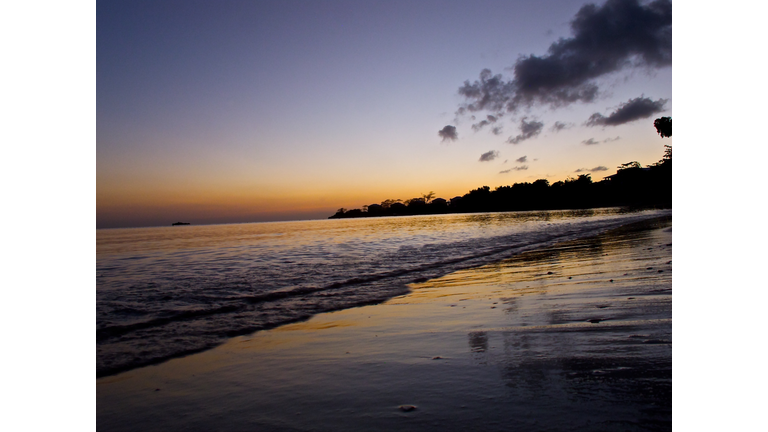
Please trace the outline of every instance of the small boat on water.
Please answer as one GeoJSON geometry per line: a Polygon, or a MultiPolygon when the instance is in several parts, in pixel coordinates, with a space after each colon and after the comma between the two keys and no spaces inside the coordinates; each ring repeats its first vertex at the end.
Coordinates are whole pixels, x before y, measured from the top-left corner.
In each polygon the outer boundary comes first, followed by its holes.
{"type": "Polygon", "coordinates": [[[180,222],[176,222],[171,224],[173,225],[171,226],[184,225],[190,225],[190,223],[180,222]]]}

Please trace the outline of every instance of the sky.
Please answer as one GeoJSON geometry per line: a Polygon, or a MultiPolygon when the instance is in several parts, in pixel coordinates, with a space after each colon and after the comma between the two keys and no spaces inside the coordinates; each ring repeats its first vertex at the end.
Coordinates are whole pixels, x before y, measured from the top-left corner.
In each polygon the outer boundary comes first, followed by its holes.
{"type": "Polygon", "coordinates": [[[117,0],[96,2],[96,228],[161,226],[180,221],[203,224],[327,218],[339,208],[355,208],[389,199],[407,199],[434,191],[436,196],[449,199],[485,185],[494,187],[544,178],[552,182],[589,173],[596,182],[625,162],[656,163],[672,138],[660,139],[652,125],[655,118],[672,115],[672,10],[670,1],[611,0],[595,3],[568,0],[534,1],[129,1],[117,0]]]}

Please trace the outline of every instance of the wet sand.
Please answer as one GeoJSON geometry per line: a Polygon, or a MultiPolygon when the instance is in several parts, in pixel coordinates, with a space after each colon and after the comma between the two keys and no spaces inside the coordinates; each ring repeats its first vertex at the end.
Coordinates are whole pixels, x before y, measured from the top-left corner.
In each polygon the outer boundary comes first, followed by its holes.
{"type": "Polygon", "coordinates": [[[166,430],[215,431],[263,430],[268,431],[450,430],[601,431],[626,430],[672,430],[672,249],[671,218],[627,226],[596,237],[561,244],[523,254],[506,261],[459,272],[411,286],[412,292],[382,304],[317,315],[310,320],[233,339],[214,350],[97,380],[97,428],[102,431],[143,431],[166,430]]]}

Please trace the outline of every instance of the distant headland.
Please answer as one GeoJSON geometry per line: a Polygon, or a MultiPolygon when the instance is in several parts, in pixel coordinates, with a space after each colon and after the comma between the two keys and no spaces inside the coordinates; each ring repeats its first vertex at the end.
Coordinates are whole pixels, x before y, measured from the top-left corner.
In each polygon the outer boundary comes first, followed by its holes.
{"type": "MultiPolygon", "coordinates": [[[[616,174],[605,177],[601,182],[593,182],[589,173],[550,184],[547,179],[539,179],[533,182],[516,183],[510,186],[500,186],[493,190],[484,186],[448,200],[443,198],[435,198],[434,192],[406,200],[388,199],[378,204],[367,205],[360,209],[340,209],[328,219],[345,218],[394,216],[505,211],[575,209],[621,206],[625,207],[672,208],[672,147],[667,144],[661,161],[644,167],[636,160],[618,166],[616,174]]],[[[671,136],[671,117],[662,117],[653,123],[662,138],[671,136]]]]}

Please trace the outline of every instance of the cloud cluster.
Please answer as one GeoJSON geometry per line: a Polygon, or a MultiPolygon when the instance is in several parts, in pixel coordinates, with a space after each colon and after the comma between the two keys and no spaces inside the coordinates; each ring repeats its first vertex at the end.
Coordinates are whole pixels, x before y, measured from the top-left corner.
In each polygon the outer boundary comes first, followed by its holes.
{"type": "Polygon", "coordinates": [[[598,166],[591,169],[583,168],[578,169],[573,172],[575,173],[590,172],[607,171],[608,169],[607,167],[603,166],[598,166]]]}
{"type": "Polygon", "coordinates": [[[525,165],[521,165],[523,166],[518,166],[505,170],[499,172],[499,174],[505,174],[510,172],[514,170],[514,171],[518,171],[527,170],[529,166],[525,165]]]}
{"type": "Polygon", "coordinates": [[[610,114],[606,117],[599,113],[595,113],[591,115],[585,124],[587,126],[616,126],[637,120],[650,117],[655,114],[662,112],[667,101],[666,99],[660,99],[656,101],[641,96],[630,100],[620,105],[618,109],[610,114]]]}
{"type": "Polygon", "coordinates": [[[515,113],[520,107],[529,107],[536,103],[553,107],[558,107],[577,102],[593,102],[600,92],[595,80],[615,72],[632,67],[657,68],[672,65],[672,5],[670,0],[656,0],[644,5],[637,0],[608,0],[601,6],[587,4],[580,9],[571,22],[572,38],[562,38],[551,44],[546,55],[541,56],[531,55],[519,57],[513,68],[514,78],[506,81],[499,73],[495,75],[488,69],[482,70],[478,79],[472,83],[465,81],[458,92],[467,101],[460,106],[457,114],[480,111],[505,112],[515,113]]]}
{"type": "Polygon", "coordinates": [[[616,141],[620,139],[620,136],[617,136],[613,138],[607,138],[601,141],[597,141],[593,138],[588,138],[590,139],[586,140],[581,141],[582,144],[589,145],[594,145],[602,143],[606,143],[616,141]]]}
{"type": "Polygon", "coordinates": [[[455,126],[448,125],[439,131],[438,130],[438,135],[441,137],[443,142],[447,140],[454,141],[458,139],[458,134],[455,126]]]}
{"type": "Polygon", "coordinates": [[[556,133],[566,129],[568,129],[574,126],[574,124],[572,123],[566,123],[558,121],[556,121],[550,129],[551,131],[556,133]]]}
{"type": "Polygon", "coordinates": [[[479,159],[480,162],[486,162],[491,161],[499,157],[499,152],[494,150],[492,150],[482,154],[479,159]]]}
{"type": "Polygon", "coordinates": [[[491,124],[495,123],[498,121],[498,117],[493,115],[487,115],[485,119],[477,123],[472,125],[472,129],[476,132],[480,130],[484,127],[491,124]]]}
{"type": "Polygon", "coordinates": [[[526,122],[526,117],[522,117],[520,124],[520,129],[521,133],[514,137],[509,137],[506,143],[517,144],[525,140],[532,138],[536,136],[540,133],[543,128],[544,124],[541,122],[536,121],[526,122]]]}
{"type": "Polygon", "coordinates": [[[515,160],[519,163],[523,163],[527,162],[527,156],[523,156],[515,160]]]}

